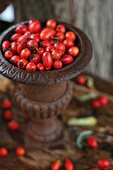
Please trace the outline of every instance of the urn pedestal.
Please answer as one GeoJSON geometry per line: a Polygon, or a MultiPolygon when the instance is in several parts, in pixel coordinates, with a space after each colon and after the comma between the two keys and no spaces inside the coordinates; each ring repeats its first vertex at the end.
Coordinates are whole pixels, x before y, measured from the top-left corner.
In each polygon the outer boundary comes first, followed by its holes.
{"type": "MultiPolygon", "coordinates": [[[[10,94],[13,99],[15,103],[22,111],[24,115],[25,119],[25,134],[24,138],[25,146],[29,149],[37,149],[41,147],[50,147],[59,146],[63,141],[64,130],[63,123],[58,117],[65,110],[69,103],[71,99],[72,95],[72,86],[70,80],[72,78],[79,74],[86,67],[90,60],[92,56],[92,49],[90,41],[87,37],[82,31],[77,28],[63,22],[59,22],[65,25],[67,30],[72,30],[77,36],[77,41],[80,51],[78,56],[73,63],[66,66],[58,70],[53,70],[41,72],[40,71],[32,72],[20,69],[10,63],[4,58],[2,50],[0,50],[0,73],[15,82],[15,85],[10,90],[10,94]]],[[[0,45],[6,39],[10,39],[11,35],[13,34],[14,30],[17,26],[16,24],[8,29],[1,35],[0,40],[0,45]]],[[[28,22],[22,22],[22,23],[26,24],[28,22]]],[[[42,26],[44,23],[42,21],[42,26]]]]}

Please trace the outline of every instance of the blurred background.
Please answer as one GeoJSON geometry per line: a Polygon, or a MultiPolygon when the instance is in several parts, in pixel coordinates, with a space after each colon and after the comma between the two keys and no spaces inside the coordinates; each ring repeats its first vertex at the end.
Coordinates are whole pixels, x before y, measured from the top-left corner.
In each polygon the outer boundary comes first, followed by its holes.
{"type": "Polygon", "coordinates": [[[0,0],[0,33],[11,25],[30,18],[34,17],[40,20],[46,20],[51,18],[73,24],[74,26],[78,27],[86,33],[90,39],[92,43],[93,49],[93,58],[87,69],[88,72],[95,74],[103,78],[108,80],[113,81],[113,9],[113,0],[54,0],[0,0]]]}

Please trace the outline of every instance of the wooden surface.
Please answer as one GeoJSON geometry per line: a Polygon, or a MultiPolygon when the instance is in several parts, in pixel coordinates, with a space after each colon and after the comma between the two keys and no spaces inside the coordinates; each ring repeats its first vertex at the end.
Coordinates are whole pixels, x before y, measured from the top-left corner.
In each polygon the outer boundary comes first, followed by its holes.
{"type": "MultiPolygon", "coordinates": [[[[20,127],[19,131],[12,133],[6,128],[7,121],[2,118],[0,121],[1,128],[0,135],[2,137],[0,141],[0,146],[6,146],[9,150],[9,155],[4,158],[0,158],[0,165],[2,168],[2,170],[44,170],[50,169],[50,165],[53,160],[59,159],[63,161],[66,157],[70,158],[77,163],[75,163],[76,170],[89,170],[93,166],[95,166],[95,162],[100,158],[106,158],[110,160],[111,166],[108,170],[113,170],[113,161],[112,157],[113,153],[112,154],[113,148],[113,118],[112,120],[113,114],[113,96],[109,93],[110,87],[112,91],[113,84],[110,83],[103,80],[99,79],[98,84],[96,84],[96,89],[94,89],[97,93],[101,94],[105,93],[109,99],[109,105],[106,107],[102,107],[96,111],[92,109],[89,102],[84,102],[82,103],[76,100],[74,96],[68,108],[64,113],[63,119],[65,123],[65,141],[63,145],[59,148],[55,148],[51,150],[45,148],[35,151],[28,151],[24,157],[20,158],[16,156],[14,151],[17,145],[24,145],[23,141],[23,137],[25,132],[24,128],[25,124],[23,122],[23,114],[13,106],[14,118],[20,122],[20,127]],[[88,149],[84,150],[80,149],[76,146],[76,133],[78,134],[82,130],[86,130],[88,129],[93,130],[94,136],[96,136],[100,146],[96,150],[88,149]],[[91,127],[83,126],[85,127],[69,127],[66,125],[67,120],[72,117],[87,117],[90,116],[94,116],[97,118],[98,122],[97,126],[91,127]],[[101,91],[97,90],[104,86],[104,87],[101,91]],[[109,136],[112,139],[108,140],[109,136]],[[108,93],[106,92],[109,87],[108,93]],[[104,88],[106,89],[104,92],[104,88]],[[87,157],[86,155],[87,152],[87,157]]],[[[74,95],[82,95],[92,90],[86,87],[76,86],[74,84],[74,95]]],[[[8,86],[9,82],[1,81],[0,86],[2,91],[4,91],[6,86],[8,86]]],[[[0,92],[0,102],[4,96],[4,95],[8,97],[6,93],[0,92]]],[[[97,76],[94,80],[98,80],[97,76]]],[[[2,109],[1,112],[2,114],[2,109]]]]}
{"type": "Polygon", "coordinates": [[[49,0],[29,0],[29,4],[27,0],[13,0],[13,2],[15,9],[16,19],[15,21],[16,23],[27,19],[33,17],[35,17],[41,20],[45,20],[49,18],[53,18],[73,24],[75,27],[75,25],[81,29],[88,35],[92,42],[94,51],[94,56],[88,68],[89,71],[105,78],[113,81],[113,75],[112,77],[113,71],[113,49],[112,51],[113,43],[113,28],[112,30],[113,22],[113,0],[55,0],[57,1],[49,0]]]}

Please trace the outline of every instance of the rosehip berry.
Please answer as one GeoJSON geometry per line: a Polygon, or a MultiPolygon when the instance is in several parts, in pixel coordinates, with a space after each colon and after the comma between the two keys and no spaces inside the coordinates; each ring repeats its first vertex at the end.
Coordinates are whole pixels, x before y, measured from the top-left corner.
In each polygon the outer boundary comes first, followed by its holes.
{"type": "Polygon", "coordinates": [[[97,99],[93,99],[91,102],[92,107],[96,109],[100,108],[100,106],[101,106],[99,101],[97,99]]]}
{"type": "Polygon", "coordinates": [[[14,55],[12,51],[11,50],[7,50],[4,55],[5,55],[5,58],[8,59],[9,59],[14,55]]]}
{"type": "Polygon", "coordinates": [[[47,26],[48,27],[52,29],[54,29],[56,26],[56,21],[52,19],[48,20],[46,24],[47,26]]]}
{"type": "Polygon", "coordinates": [[[98,96],[98,100],[100,103],[100,104],[105,106],[108,105],[108,100],[106,96],[98,96]]]}
{"type": "Polygon", "coordinates": [[[63,33],[61,32],[57,32],[56,35],[57,36],[59,41],[63,41],[65,37],[63,33]]]}
{"type": "Polygon", "coordinates": [[[9,61],[15,65],[17,64],[20,59],[20,56],[15,55],[10,59],[11,60],[9,61]]]}
{"type": "Polygon", "coordinates": [[[56,31],[59,32],[65,33],[66,29],[64,25],[63,24],[59,24],[58,26],[57,24],[56,31]]]}
{"type": "Polygon", "coordinates": [[[73,41],[69,39],[65,39],[63,42],[66,47],[69,48],[74,46],[74,42],[73,41]]]}
{"type": "Polygon", "coordinates": [[[5,51],[9,49],[10,47],[10,42],[8,40],[4,40],[6,41],[3,41],[2,46],[3,51],[5,51]]]}
{"type": "Polygon", "coordinates": [[[27,48],[27,43],[25,42],[21,43],[17,46],[17,53],[20,54],[23,49],[27,48]]]}
{"type": "Polygon", "coordinates": [[[92,168],[89,170],[99,170],[99,168],[92,168]]]}
{"type": "Polygon", "coordinates": [[[32,34],[30,35],[30,39],[32,39],[38,42],[40,41],[40,36],[37,32],[37,34],[32,34]]]}
{"type": "Polygon", "coordinates": [[[74,166],[73,162],[69,159],[66,159],[64,165],[65,163],[65,169],[68,170],[74,170],[74,166]]]}
{"type": "Polygon", "coordinates": [[[64,56],[63,54],[62,61],[64,65],[66,65],[72,63],[74,60],[72,56],[67,54],[65,54],[64,56]]]}
{"type": "Polygon", "coordinates": [[[4,99],[1,104],[2,108],[5,109],[10,109],[12,106],[12,104],[10,100],[6,99],[4,99]]]}
{"type": "Polygon", "coordinates": [[[63,67],[63,65],[61,61],[59,60],[55,60],[53,64],[53,66],[55,69],[59,69],[63,67]]]}
{"type": "Polygon", "coordinates": [[[45,69],[43,64],[42,63],[38,63],[37,65],[37,69],[41,70],[39,71],[44,71],[45,69]]]}
{"type": "Polygon", "coordinates": [[[51,43],[47,40],[45,40],[41,42],[41,46],[43,47],[47,47],[51,45],[51,43]]]}
{"type": "Polygon", "coordinates": [[[24,147],[20,146],[16,148],[16,152],[15,150],[17,156],[21,156],[20,157],[25,155],[26,151],[24,147]]]}
{"type": "Polygon", "coordinates": [[[21,34],[17,33],[16,33],[12,35],[11,40],[13,41],[17,41],[21,36],[21,34]]]}
{"type": "Polygon", "coordinates": [[[51,52],[55,50],[55,47],[51,45],[47,47],[46,50],[46,51],[51,52]]]}
{"type": "Polygon", "coordinates": [[[12,42],[11,45],[11,49],[14,53],[17,52],[17,43],[16,42],[12,42]]]}
{"type": "Polygon", "coordinates": [[[41,31],[40,35],[40,39],[43,40],[47,40],[52,37],[54,37],[55,33],[56,33],[55,30],[49,28],[45,28],[41,31]]]}
{"type": "Polygon", "coordinates": [[[62,54],[63,54],[61,50],[55,49],[57,50],[52,51],[52,53],[51,54],[53,59],[55,60],[59,60],[61,58],[62,54]]]}
{"type": "Polygon", "coordinates": [[[11,120],[13,118],[13,114],[11,110],[8,110],[4,112],[3,115],[6,120],[11,120]]]}
{"type": "Polygon", "coordinates": [[[44,52],[43,56],[42,57],[42,61],[44,66],[47,70],[50,69],[51,69],[53,62],[51,54],[48,52],[44,52]]]}
{"type": "Polygon", "coordinates": [[[60,42],[58,42],[54,44],[54,47],[57,49],[63,51],[61,52],[65,52],[66,48],[64,44],[60,42]]]}
{"type": "Polygon", "coordinates": [[[39,22],[37,19],[33,18],[31,18],[28,23],[29,23],[29,25],[33,23],[34,22],[39,22]]]}
{"type": "Polygon", "coordinates": [[[7,125],[7,126],[10,130],[15,131],[19,129],[19,123],[17,121],[14,120],[10,121],[7,125]]]}
{"type": "Polygon", "coordinates": [[[65,35],[66,37],[67,38],[68,38],[73,41],[76,39],[76,36],[74,32],[70,31],[68,31],[68,33],[67,31],[65,35]]]}
{"type": "Polygon", "coordinates": [[[38,48],[38,44],[36,40],[29,40],[27,43],[27,45],[30,50],[34,50],[34,49],[38,48]]]}
{"type": "Polygon", "coordinates": [[[19,37],[17,41],[18,44],[27,42],[27,39],[25,35],[23,35],[19,37]]]}
{"type": "Polygon", "coordinates": [[[43,55],[44,51],[44,48],[40,47],[39,49],[38,47],[38,54],[43,55]]]}
{"type": "Polygon", "coordinates": [[[23,34],[28,31],[28,29],[27,25],[23,25],[25,24],[21,25],[18,25],[15,30],[15,32],[22,34],[23,34]]]}
{"type": "Polygon", "coordinates": [[[86,81],[86,80],[85,76],[81,75],[77,76],[75,80],[77,84],[82,85],[84,85],[86,81]]]}
{"type": "Polygon", "coordinates": [[[36,71],[37,68],[35,63],[31,62],[29,62],[26,67],[26,70],[31,71],[36,71]]]}
{"type": "Polygon", "coordinates": [[[61,161],[59,160],[54,161],[51,165],[51,170],[59,170],[61,166],[61,161]]]}
{"type": "Polygon", "coordinates": [[[28,36],[29,38],[31,34],[30,31],[28,31],[24,33],[24,36],[28,37],[26,38],[29,39],[28,36]]]}
{"type": "Polygon", "coordinates": [[[104,159],[99,159],[97,162],[98,166],[102,169],[105,169],[110,167],[110,162],[108,160],[104,159]]]}
{"type": "Polygon", "coordinates": [[[18,67],[24,69],[28,63],[29,62],[25,59],[20,59],[17,64],[18,67]]]}
{"type": "Polygon", "coordinates": [[[30,57],[31,53],[31,51],[27,48],[25,49],[23,49],[20,54],[21,58],[26,59],[28,59],[30,57]]]}
{"type": "Polygon", "coordinates": [[[3,157],[4,157],[8,155],[8,150],[6,148],[2,147],[1,149],[0,147],[0,156],[3,157]]]}
{"type": "Polygon", "coordinates": [[[88,147],[92,148],[96,148],[98,146],[96,138],[92,136],[88,136],[86,139],[86,144],[87,142],[88,147]]]}
{"type": "Polygon", "coordinates": [[[68,49],[68,53],[74,57],[76,57],[79,53],[79,48],[75,46],[73,47],[72,47],[68,49]]]}
{"type": "Polygon", "coordinates": [[[30,23],[28,27],[30,32],[35,33],[36,33],[40,32],[41,28],[40,22],[38,21],[34,22],[31,23],[31,25],[30,23]]]}
{"type": "Polygon", "coordinates": [[[41,61],[41,55],[37,53],[38,54],[32,54],[30,57],[30,62],[32,62],[36,64],[40,63],[41,61]]]}

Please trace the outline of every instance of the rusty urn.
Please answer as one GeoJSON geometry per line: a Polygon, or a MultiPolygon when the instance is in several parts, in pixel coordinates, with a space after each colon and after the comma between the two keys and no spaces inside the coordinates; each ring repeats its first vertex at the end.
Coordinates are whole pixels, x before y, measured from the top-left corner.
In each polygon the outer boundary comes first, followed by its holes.
{"type": "MultiPolygon", "coordinates": [[[[13,97],[15,103],[17,107],[21,110],[25,117],[25,133],[24,138],[25,146],[29,149],[37,149],[44,146],[51,147],[58,145],[62,141],[64,133],[64,129],[63,122],[58,118],[60,114],[62,114],[68,105],[71,99],[72,95],[72,87],[70,79],[74,78],[77,75],[84,70],[84,69],[88,64],[91,59],[92,55],[92,48],[91,43],[87,36],[79,29],[69,24],[62,22],[58,22],[65,25],[66,29],[72,31],[76,34],[78,46],[80,50],[78,57],[76,58],[74,62],[62,68],[57,70],[39,71],[32,72],[25,70],[19,68],[7,61],[4,56],[1,47],[0,54],[0,73],[4,76],[10,79],[14,82],[14,88],[12,88],[10,93],[13,97]]],[[[0,47],[4,40],[10,39],[11,35],[13,34],[15,29],[18,25],[14,25],[1,34],[0,39],[0,47]]],[[[21,24],[27,24],[27,21],[20,23],[21,24]]],[[[40,24],[44,25],[45,21],[40,24]]]]}

